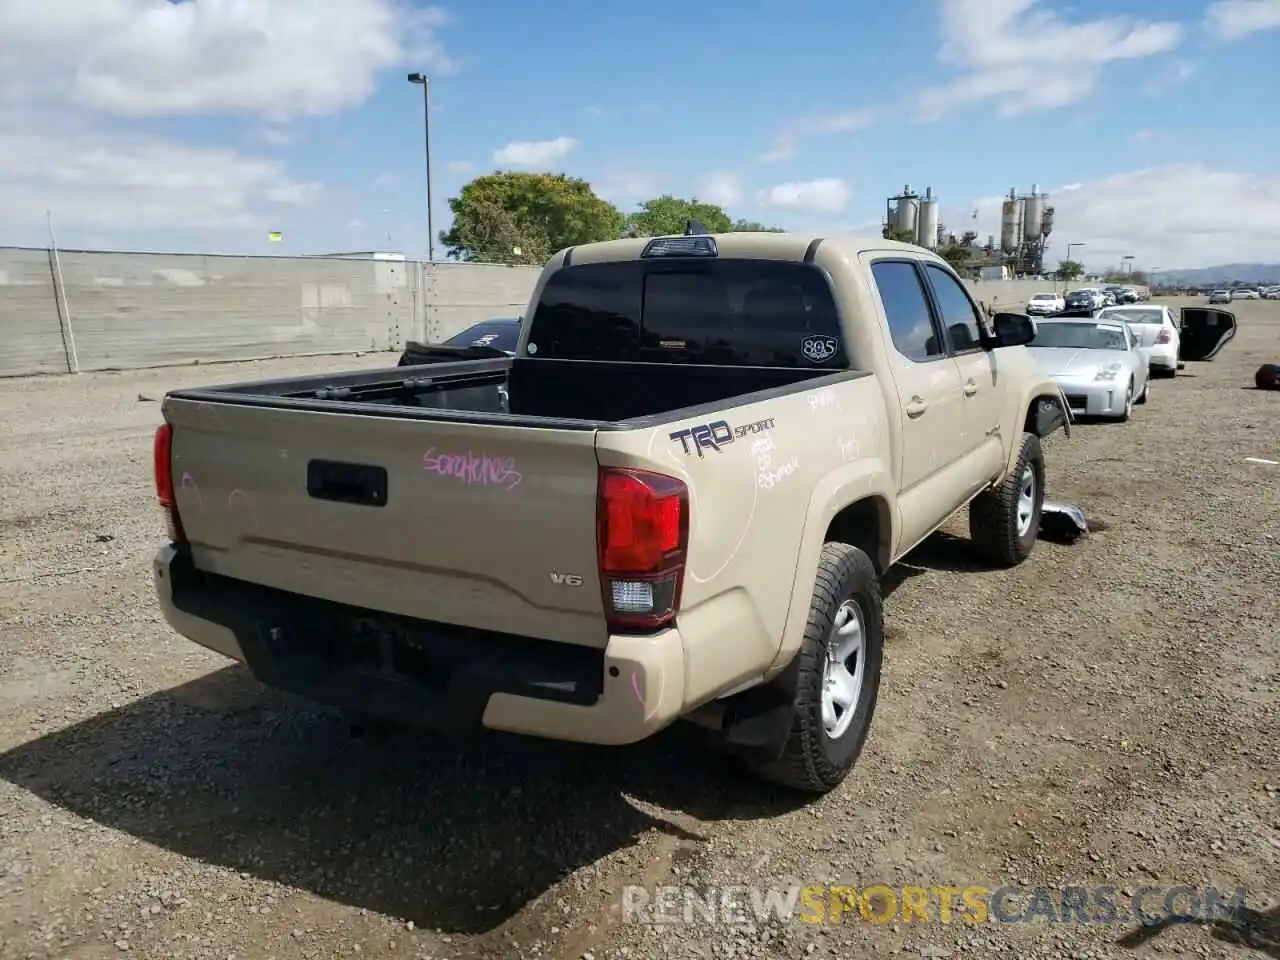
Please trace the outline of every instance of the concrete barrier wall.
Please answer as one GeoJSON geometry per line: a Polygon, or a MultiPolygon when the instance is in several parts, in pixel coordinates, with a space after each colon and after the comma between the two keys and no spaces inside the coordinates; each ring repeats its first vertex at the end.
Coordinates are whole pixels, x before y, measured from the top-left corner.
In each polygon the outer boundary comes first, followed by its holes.
{"type": "Polygon", "coordinates": [[[95,252],[0,248],[0,376],[165,366],[177,364],[400,349],[407,339],[444,339],[481,318],[522,314],[539,272],[536,268],[348,258],[278,258],[95,252]]]}
{"type": "MultiPolygon", "coordinates": [[[[281,258],[70,251],[0,247],[0,376],[137,368],[192,363],[400,349],[406,340],[442,341],[470,324],[489,317],[521,315],[540,271],[531,267],[369,259],[363,257],[281,258]]],[[[972,281],[967,284],[978,299],[1018,310],[1034,292],[1053,286],[1043,281],[972,281]]]]}

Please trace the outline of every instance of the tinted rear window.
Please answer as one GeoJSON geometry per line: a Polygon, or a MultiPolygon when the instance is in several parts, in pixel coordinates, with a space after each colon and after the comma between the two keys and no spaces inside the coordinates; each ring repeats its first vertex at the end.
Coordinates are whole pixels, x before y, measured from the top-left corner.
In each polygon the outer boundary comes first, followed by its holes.
{"type": "Polygon", "coordinates": [[[544,289],[530,323],[529,353],[539,357],[668,363],[847,368],[839,320],[828,282],[816,268],[789,262],[720,259],[702,261],[628,262],[574,265],[554,273],[544,289]]]}

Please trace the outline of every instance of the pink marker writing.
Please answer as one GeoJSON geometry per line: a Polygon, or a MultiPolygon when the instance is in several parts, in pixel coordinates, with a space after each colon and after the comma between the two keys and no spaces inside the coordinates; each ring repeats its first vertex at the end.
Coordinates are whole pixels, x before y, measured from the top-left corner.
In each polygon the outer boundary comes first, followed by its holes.
{"type": "Polygon", "coordinates": [[[498,486],[510,491],[522,481],[522,474],[516,469],[514,457],[501,458],[475,453],[469,450],[464,453],[438,453],[433,446],[422,457],[424,469],[441,476],[452,478],[468,485],[498,486]]]}

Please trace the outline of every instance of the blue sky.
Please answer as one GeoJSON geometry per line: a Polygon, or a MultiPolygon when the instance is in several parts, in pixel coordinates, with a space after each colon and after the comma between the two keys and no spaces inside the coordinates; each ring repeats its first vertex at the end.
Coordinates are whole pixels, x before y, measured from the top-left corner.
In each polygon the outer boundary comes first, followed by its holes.
{"type": "Polygon", "coordinates": [[[1140,265],[1171,267],[1280,259],[1280,140],[1270,110],[1280,92],[1280,0],[1052,3],[1047,0],[928,0],[888,5],[815,0],[803,7],[767,0],[725,6],[661,0],[640,4],[527,5],[501,0],[429,7],[392,0],[259,0],[252,5],[226,0],[104,0],[90,12],[70,0],[0,0],[0,81],[0,243],[44,244],[51,208],[62,245],[263,253],[426,248],[421,89],[405,82],[406,70],[432,75],[432,154],[436,228],[448,226],[448,200],[472,175],[494,169],[551,169],[581,176],[625,210],[661,192],[721,201],[731,214],[799,230],[875,230],[887,197],[904,184],[934,187],[949,226],[994,232],[1000,193],[1038,183],[1058,209],[1054,242],[1085,241],[1085,259],[1100,266],[1132,253],[1140,265]]]}

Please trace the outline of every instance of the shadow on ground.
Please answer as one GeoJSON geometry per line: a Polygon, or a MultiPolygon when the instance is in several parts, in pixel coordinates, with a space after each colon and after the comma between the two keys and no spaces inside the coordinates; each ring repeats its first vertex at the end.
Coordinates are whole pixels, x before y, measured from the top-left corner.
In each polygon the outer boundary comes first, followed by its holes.
{"type": "Polygon", "coordinates": [[[747,778],[726,758],[695,749],[681,726],[634,747],[605,749],[489,734],[452,738],[402,732],[379,744],[353,740],[343,719],[258,684],[244,668],[235,665],[0,754],[0,777],[76,814],[183,855],[431,927],[469,935],[491,930],[572,871],[629,845],[651,829],[693,838],[669,822],[643,813],[628,797],[691,813],[699,819],[767,817],[793,808],[804,800],[747,778]]]}
{"type": "MultiPolygon", "coordinates": [[[[1275,907],[1263,913],[1247,908],[1240,910],[1238,916],[1229,918],[1217,918],[1199,924],[1216,941],[1255,950],[1265,957],[1280,959],[1280,907],[1275,907]]],[[[1167,918],[1156,923],[1142,926],[1120,938],[1116,943],[1128,949],[1136,949],[1146,945],[1169,929],[1180,925],[1182,920],[1167,918]]]]}

